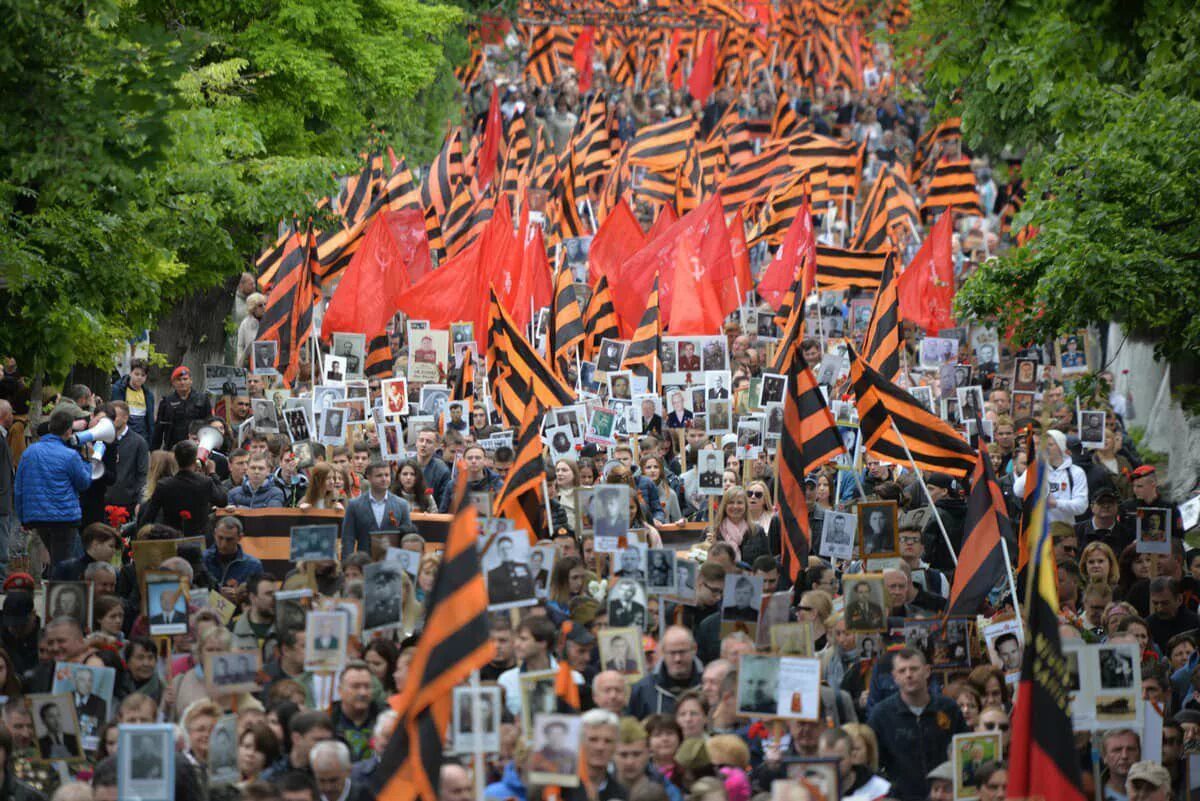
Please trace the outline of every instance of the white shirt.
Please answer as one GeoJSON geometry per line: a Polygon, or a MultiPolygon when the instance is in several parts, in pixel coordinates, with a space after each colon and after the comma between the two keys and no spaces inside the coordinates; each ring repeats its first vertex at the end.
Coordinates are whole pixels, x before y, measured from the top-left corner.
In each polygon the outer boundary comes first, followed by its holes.
{"type": "Polygon", "coordinates": [[[385,494],[382,500],[377,500],[374,496],[369,494],[369,498],[375,521],[378,526],[382,527],[387,504],[387,495],[385,494]]]}

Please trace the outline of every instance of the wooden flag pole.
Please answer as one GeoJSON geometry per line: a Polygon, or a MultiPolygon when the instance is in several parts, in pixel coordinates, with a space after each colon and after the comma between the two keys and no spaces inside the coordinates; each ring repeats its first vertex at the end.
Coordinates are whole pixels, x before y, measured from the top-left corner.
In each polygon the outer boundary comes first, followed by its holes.
{"type": "Polygon", "coordinates": [[[908,459],[914,470],[929,502],[931,512],[943,537],[956,567],[958,563],[957,555],[947,531],[932,499],[920,468],[917,466],[904,437],[893,420],[889,415],[889,422],[899,439],[908,459]]]}

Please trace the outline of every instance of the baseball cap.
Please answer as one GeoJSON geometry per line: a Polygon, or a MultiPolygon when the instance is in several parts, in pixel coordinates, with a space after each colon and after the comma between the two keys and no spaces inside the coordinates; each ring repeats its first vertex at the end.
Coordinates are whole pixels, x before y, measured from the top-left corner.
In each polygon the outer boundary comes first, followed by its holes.
{"type": "Polygon", "coordinates": [[[1110,486],[1105,485],[1098,488],[1092,493],[1091,502],[1094,503],[1106,501],[1120,501],[1120,496],[1115,489],[1110,486]]]}
{"type": "Polygon", "coordinates": [[[930,486],[938,487],[943,489],[950,490],[954,488],[954,478],[948,474],[939,472],[932,472],[927,475],[927,481],[930,486]]]}
{"type": "Polygon", "coordinates": [[[582,646],[588,646],[596,644],[596,637],[583,625],[573,625],[566,638],[569,641],[582,646]]]}
{"type": "Polygon", "coordinates": [[[8,594],[5,598],[2,615],[0,615],[0,624],[7,628],[15,628],[20,626],[33,614],[34,608],[32,596],[29,592],[17,591],[8,594]]]}
{"type": "Polygon", "coordinates": [[[171,376],[172,381],[182,378],[186,378],[190,377],[190,369],[182,365],[177,367],[172,371],[171,376]]]}
{"type": "Polygon", "coordinates": [[[1171,777],[1166,768],[1157,762],[1147,760],[1135,763],[1130,769],[1127,778],[1126,786],[1128,787],[1131,782],[1140,780],[1151,784],[1158,788],[1171,786],[1171,777]]]}

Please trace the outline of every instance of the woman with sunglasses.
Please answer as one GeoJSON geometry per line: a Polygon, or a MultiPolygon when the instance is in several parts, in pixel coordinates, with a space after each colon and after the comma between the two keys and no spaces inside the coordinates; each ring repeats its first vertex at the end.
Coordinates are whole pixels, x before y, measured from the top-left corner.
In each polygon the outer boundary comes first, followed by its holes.
{"type": "Polygon", "coordinates": [[[769,489],[766,483],[760,480],[753,480],[746,486],[746,492],[748,504],[747,518],[751,524],[759,526],[763,531],[769,531],[774,517],[773,503],[769,489]]]}

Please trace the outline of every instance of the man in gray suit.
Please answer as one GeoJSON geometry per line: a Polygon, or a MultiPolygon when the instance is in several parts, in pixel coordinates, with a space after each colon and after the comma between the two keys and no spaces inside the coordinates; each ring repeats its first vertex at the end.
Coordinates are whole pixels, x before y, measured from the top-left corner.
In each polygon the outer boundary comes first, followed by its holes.
{"type": "Polygon", "coordinates": [[[370,552],[371,534],[378,531],[396,532],[400,535],[417,531],[411,520],[409,503],[387,490],[391,479],[389,468],[385,463],[376,461],[370,464],[364,473],[370,488],[368,492],[350,501],[346,506],[342,529],[342,559],[357,551],[370,552]]]}

